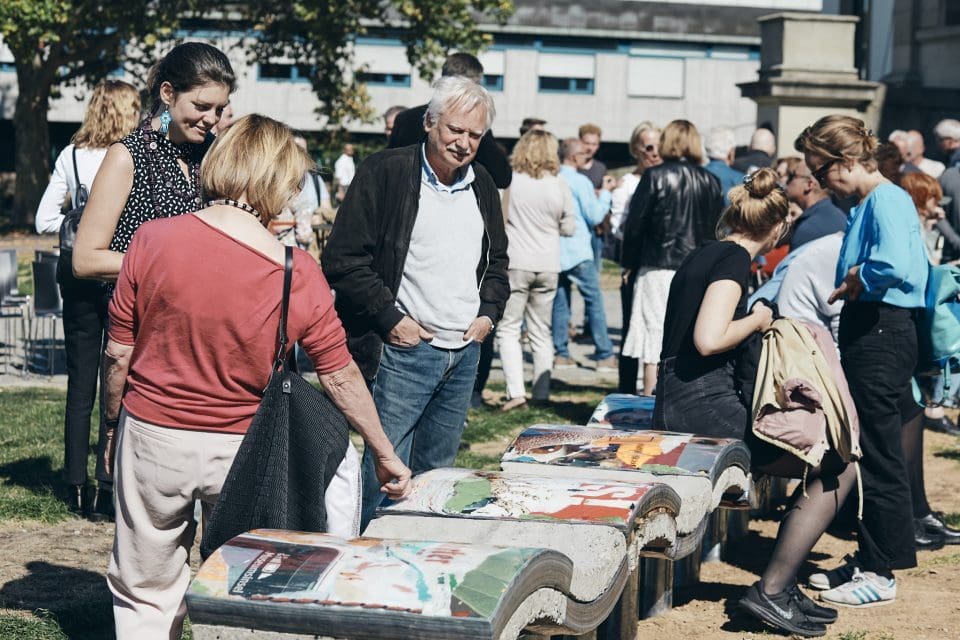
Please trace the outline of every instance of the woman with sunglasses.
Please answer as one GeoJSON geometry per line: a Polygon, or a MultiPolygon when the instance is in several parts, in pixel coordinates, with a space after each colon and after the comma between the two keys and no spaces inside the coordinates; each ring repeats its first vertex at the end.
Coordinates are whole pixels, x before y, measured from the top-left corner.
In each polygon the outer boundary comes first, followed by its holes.
{"type": "MultiPolygon", "coordinates": [[[[616,241],[616,256],[620,256],[623,237],[623,227],[632,197],[640,183],[643,173],[649,168],[660,165],[664,162],[659,153],[661,130],[649,121],[643,121],[635,127],[630,137],[629,152],[638,161],[635,170],[622,176],[611,194],[611,231],[616,241]]],[[[618,362],[618,391],[622,393],[636,393],[639,368],[639,360],[635,357],[623,355],[621,346],[621,353],[618,362]]],[[[620,293],[622,314],[622,327],[630,327],[634,289],[638,272],[624,269],[621,275],[620,293]]]]}
{"type": "Polygon", "coordinates": [[[844,299],[838,338],[842,364],[859,415],[861,431],[863,494],[863,517],[859,524],[859,552],[851,562],[835,570],[811,576],[810,585],[823,590],[821,600],[842,606],[859,607],[890,603],[897,597],[893,570],[916,566],[911,496],[901,439],[901,426],[904,422],[898,403],[917,363],[917,335],[914,318],[924,304],[928,264],[918,217],[910,195],[880,174],[875,157],[878,141],[859,119],[839,114],[822,118],[802,132],[795,142],[818,184],[842,196],[854,196],[858,202],[851,210],[836,272],[836,288],[829,301],[844,299]]]}
{"type": "Polygon", "coordinates": [[[777,476],[797,478],[806,476],[805,489],[782,520],[774,551],[758,582],[751,587],[740,601],[741,608],[781,630],[805,637],[821,636],[837,617],[835,610],[816,605],[796,586],[796,574],[854,484],[855,468],[843,464],[833,451],[828,453],[820,467],[804,473],[804,463],[790,453],[757,439],[750,431],[752,388],[738,371],[754,352],[748,347],[772,323],[772,310],[761,302],[748,309],[747,298],[752,260],[774,246],[788,232],[788,202],[774,169],[762,168],[728,193],[732,204],[725,210],[717,227],[721,241],[709,243],[691,253],[677,271],[671,283],[657,388],[654,424],[656,429],[712,436],[745,439],[750,449],[753,471],[777,476]]]}

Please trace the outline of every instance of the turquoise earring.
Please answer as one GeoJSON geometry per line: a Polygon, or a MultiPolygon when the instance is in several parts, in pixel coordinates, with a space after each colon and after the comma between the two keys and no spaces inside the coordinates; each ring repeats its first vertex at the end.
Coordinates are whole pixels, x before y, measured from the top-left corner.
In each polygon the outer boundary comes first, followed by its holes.
{"type": "Polygon", "coordinates": [[[159,133],[164,134],[168,132],[169,128],[172,118],[169,111],[169,107],[165,107],[163,111],[160,116],[160,122],[159,133]]]}

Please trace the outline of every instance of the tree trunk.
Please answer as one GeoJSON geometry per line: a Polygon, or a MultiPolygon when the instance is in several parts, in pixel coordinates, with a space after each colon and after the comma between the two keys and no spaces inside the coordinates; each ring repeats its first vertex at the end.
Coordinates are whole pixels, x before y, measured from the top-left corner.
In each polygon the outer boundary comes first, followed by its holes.
{"type": "Polygon", "coordinates": [[[48,126],[48,113],[51,84],[39,54],[25,59],[17,58],[18,95],[14,117],[16,182],[11,224],[17,227],[32,225],[38,205],[48,181],[50,173],[49,153],[50,141],[48,126]]]}

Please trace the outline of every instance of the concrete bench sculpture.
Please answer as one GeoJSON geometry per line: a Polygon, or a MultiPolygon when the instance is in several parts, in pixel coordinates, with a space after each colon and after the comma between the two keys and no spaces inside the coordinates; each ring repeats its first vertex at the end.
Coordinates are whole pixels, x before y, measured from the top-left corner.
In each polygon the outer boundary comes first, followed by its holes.
{"type": "Polygon", "coordinates": [[[531,620],[552,615],[567,594],[574,570],[570,559],[555,551],[538,548],[363,538],[348,540],[324,534],[258,530],[234,538],[206,560],[191,585],[186,598],[194,636],[198,640],[253,638],[260,640],[337,639],[364,640],[391,640],[514,639],[531,620]]]}
{"type": "Polygon", "coordinates": [[[206,561],[186,597],[197,640],[248,637],[254,627],[258,638],[306,638],[318,633],[335,638],[516,638],[523,629],[547,633],[586,633],[604,622],[619,603],[622,609],[609,637],[634,637],[637,617],[637,592],[623,587],[636,584],[639,549],[647,545],[652,550],[669,547],[675,536],[674,517],[679,508],[679,497],[666,485],[573,481],[456,469],[439,469],[417,476],[410,499],[382,508],[362,538],[347,541],[320,534],[262,531],[237,537],[206,561]]]}
{"type": "Polygon", "coordinates": [[[681,504],[675,491],[660,483],[629,483],[542,477],[461,469],[438,469],[416,476],[411,497],[381,509],[365,533],[379,537],[409,538],[430,530],[430,538],[455,542],[550,548],[572,559],[574,569],[570,587],[555,614],[527,627],[546,634],[583,634],[596,628],[620,605],[608,628],[599,633],[604,637],[633,637],[638,617],[636,588],[640,554],[662,554],[676,540],[675,516],[681,504]]]}
{"type": "Polygon", "coordinates": [[[653,417],[655,402],[655,397],[616,393],[605,396],[597,406],[588,422],[588,426],[608,426],[612,428],[634,430],[646,430],[653,429],[653,417]]]}
{"type": "MultiPolygon", "coordinates": [[[[666,484],[675,490],[681,499],[681,507],[676,519],[677,540],[665,553],[669,560],[686,560],[681,567],[679,584],[687,584],[698,578],[701,543],[715,523],[714,514],[720,506],[738,509],[748,509],[750,496],[749,453],[743,441],[732,439],[708,438],[678,433],[613,429],[606,425],[594,424],[590,426],[536,425],[521,432],[500,459],[503,471],[548,477],[558,476],[594,480],[616,480],[626,482],[654,482],[666,484]]],[[[641,615],[647,617],[662,614],[671,608],[674,579],[674,563],[651,557],[643,562],[640,590],[642,594],[641,615]]]]}

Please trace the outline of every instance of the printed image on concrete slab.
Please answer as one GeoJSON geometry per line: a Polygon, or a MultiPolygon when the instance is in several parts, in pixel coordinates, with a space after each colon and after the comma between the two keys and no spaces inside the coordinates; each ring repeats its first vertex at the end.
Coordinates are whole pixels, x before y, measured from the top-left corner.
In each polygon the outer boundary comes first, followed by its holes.
{"type": "Polygon", "coordinates": [[[588,426],[607,426],[618,429],[631,430],[650,430],[653,426],[653,417],[655,401],[654,396],[642,396],[618,393],[605,396],[598,405],[588,422],[588,426]]]}
{"type": "Polygon", "coordinates": [[[631,526],[638,512],[645,509],[646,496],[661,487],[649,483],[597,482],[581,479],[549,478],[444,467],[415,476],[411,497],[381,509],[381,515],[409,514],[518,520],[536,520],[609,525],[624,529],[631,526]]]}
{"type": "Polygon", "coordinates": [[[501,458],[502,468],[523,473],[523,467],[519,463],[617,470],[639,471],[656,475],[688,475],[712,477],[718,466],[727,466],[729,455],[734,455],[745,468],[749,468],[749,456],[743,443],[738,440],[706,437],[668,432],[620,430],[591,426],[585,427],[562,425],[535,425],[520,433],[501,458]]]}
{"type": "Polygon", "coordinates": [[[570,585],[570,560],[555,552],[532,548],[359,538],[348,540],[323,534],[260,530],[238,536],[216,551],[201,567],[188,592],[187,603],[192,623],[289,632],[318,631],[333,637],[354,637],[358,627],[382,637],[413,637],[407,631],[413,626],[427,628],[426,636],[451,637],[458,634],[470,637],[493,637],[512,611],[536,589],[547,587],[563,590],[570,585]]]}

